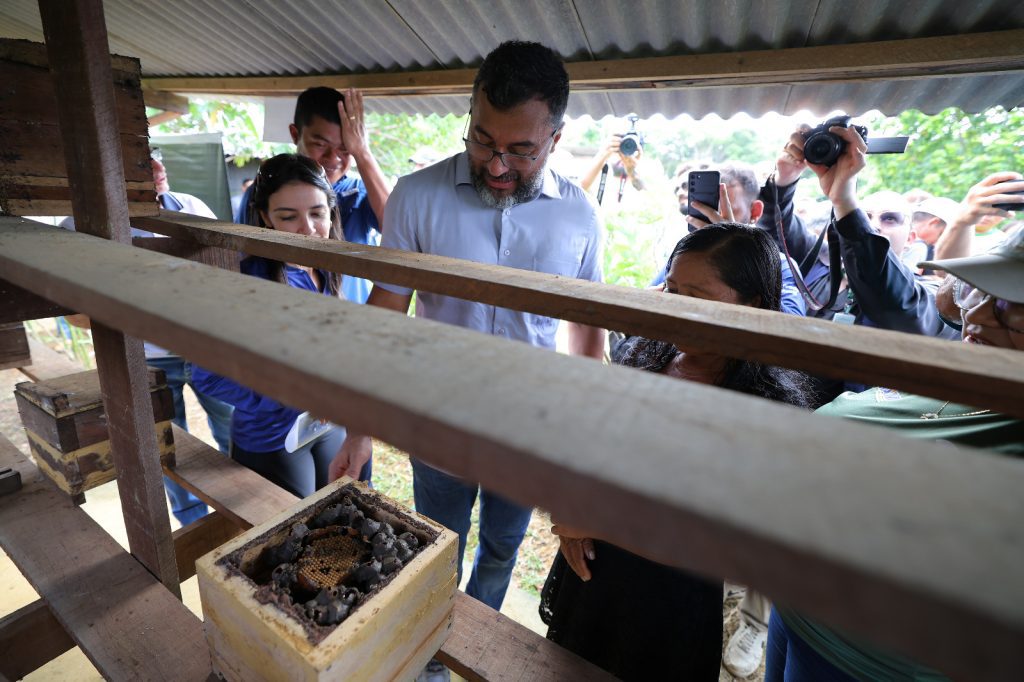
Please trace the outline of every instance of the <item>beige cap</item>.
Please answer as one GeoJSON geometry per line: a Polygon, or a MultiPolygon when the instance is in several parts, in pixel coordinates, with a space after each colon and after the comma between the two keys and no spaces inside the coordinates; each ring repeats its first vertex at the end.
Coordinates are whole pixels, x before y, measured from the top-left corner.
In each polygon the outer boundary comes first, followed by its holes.
{"type": "Polygon", "coordinates": [[[971,284],[982,291],[1011,302],[1024,304],[1024,229],[1020,229],[1001,245],[988,253],[962,258],[927,261],[918,264],[919,267],[945,271],[971,284]]]}

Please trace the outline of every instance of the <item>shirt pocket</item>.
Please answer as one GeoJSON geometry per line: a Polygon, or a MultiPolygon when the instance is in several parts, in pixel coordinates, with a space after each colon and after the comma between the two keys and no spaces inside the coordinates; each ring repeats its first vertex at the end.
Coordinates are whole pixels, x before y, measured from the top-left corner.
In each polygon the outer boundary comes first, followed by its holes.
{"type": "Polygon", "coordinates": [[[575,278],[579,275],[580,263],[576,261],[570,261],[565,259],[545,258],[535,258],[533,264],[533,271],[557,275],[565,277],[575,278]]]}

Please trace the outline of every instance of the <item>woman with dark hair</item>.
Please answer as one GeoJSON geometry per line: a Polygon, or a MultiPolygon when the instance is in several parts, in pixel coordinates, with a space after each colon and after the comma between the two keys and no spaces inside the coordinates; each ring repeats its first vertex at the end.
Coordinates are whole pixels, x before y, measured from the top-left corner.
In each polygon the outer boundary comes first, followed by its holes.
{"type": "MultiPolygon", "coordinates": [[[[345,439],[345,428],[318,422],[299,410],[281,404],[227,378],[194,365],[193,380],[198,390],[235,406],[230,457],[301,498],[307,496],[328,483],[328,467],[345,439]]],[[[254,226],[328,239],[341,239],[342,231],[336,204],[336,196],[322,168],[314,161],[296,154],[282,154],[265,161],[256,175],[249,214],[254,226]]],[[[250,255],[240,262],[240,271],[245,274],[279,282],[294,288],[340,298],[341,275],[305,266],[250,255]]],[[[371,473],[371,463],[366,463],[359,480],[369,481],[371,473]]]]}
{"type": "MultiPolygon", "coordinates": [[[[623,679],[718,680],[722,651],[722,584],[650,560],[557,523],[552,529],[560,538],[560,551],[551,569],[542,594],[541,616],[549,628],[547,637],[623,679]]],[[[689,234],[679,241],[669,260],[665,292],[778,311],[782,292],[778,249],[768,232],[735,223],[718,223],[689,234]]],[[[726,357],[712,353],[682,352],[670,343],[632,336],[615,348],[614,363],[730,389],[805,408],[811,407],[812,398],[807,378],[801,372],[726,357]]]]}

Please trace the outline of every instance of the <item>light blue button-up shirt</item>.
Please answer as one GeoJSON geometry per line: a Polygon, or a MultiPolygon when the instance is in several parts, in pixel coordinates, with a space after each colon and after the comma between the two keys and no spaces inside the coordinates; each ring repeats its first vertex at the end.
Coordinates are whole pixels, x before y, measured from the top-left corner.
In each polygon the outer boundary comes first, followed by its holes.
{"type": "MultiPolygon", "coordinates": [[[[601,252],[603,232],[594,207],[581,188],[547,169],[540,193],[533,200],[502,210],[484,206],[472,184],[467,153],[462,153],[400,179],[386,204],[382,246],[601,282],[601,252]]],[[[556,319],[421,291],[417,297],[415,315],[549,348],[555,348],[556,319]]],[[[374,285],[396,294],[409,295],[413,290],[377,281],[374,285]]]]}

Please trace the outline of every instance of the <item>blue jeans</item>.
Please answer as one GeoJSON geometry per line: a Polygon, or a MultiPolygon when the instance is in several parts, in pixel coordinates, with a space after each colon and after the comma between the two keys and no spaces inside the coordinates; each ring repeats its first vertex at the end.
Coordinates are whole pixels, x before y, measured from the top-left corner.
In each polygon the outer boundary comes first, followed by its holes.
{"type": "Polygon", "coordinates": [[[856,682],[853,678],[826,660],[807,643],[786,626],[781,617],[773,609],[769,622],[768,637],[766,651],[766,663],[765,682],[856,682]]]}
{"type": "MultiPolygon", "coordinates": [[[[182,429],[188,431],[183,390],[184,385],[191,380],[191,366],[179,356],[170,355],[147,359],[147,365],[165,372],[167,384],[172,393],[175,415],[172,421],[182,429]]],[[[170,478],[164,477],[165,490],[170,501],[172,512],[182,525],[186,526],[209,513],[206,504],[170,478]]],[[[206,412],[210,429],[219,448],[224,454],[229,453],[232,406],[223,402],[196,392],[197,398],[206,412]]]]}
{"type": "Polygon", "coordinates": [[[532,508],[523,507],[497,495],[410,457],[414,478],[414,498],[417,511],[458,533],[459,537],[458,560],[458,578],[461,583],[463,557],[471,521],[471,512],[479,490],[480,500],[480,520],[479,543],[466,593],[496,610],[500,610],[516,560],[518,550],[530,521],[532,508]]]}

